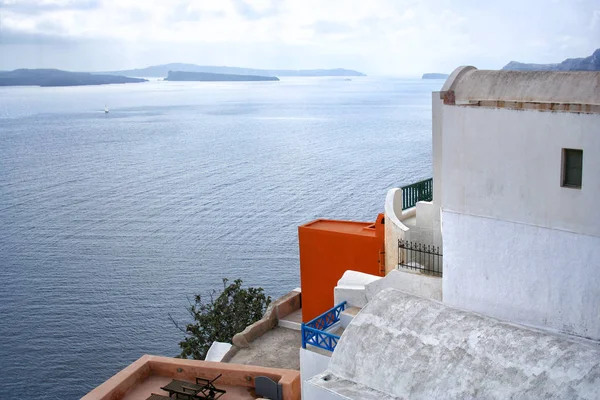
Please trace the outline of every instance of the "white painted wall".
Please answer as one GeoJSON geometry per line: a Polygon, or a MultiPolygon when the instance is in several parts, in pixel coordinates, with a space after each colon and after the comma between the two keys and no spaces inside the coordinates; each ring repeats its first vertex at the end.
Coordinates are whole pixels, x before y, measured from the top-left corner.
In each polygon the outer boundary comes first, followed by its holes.
{"type": "Polygon", "coordinates": [[[442,157],[443,153],[442,148],[442,135],[443,111],[444,109],[443,102],[440,98],[440,92],[432,92],[432,150],[433,172],[433,203],[439,207],[442,205],[442,190],[443,186],[442,173],[442,157]]]}
{"type": "MultiPolygon", "coordinates": [[[[305,381],[320,373],[324,372],[327,368],[331,357],[320,354],[308,349],[300,348],[300,370],[302,386],[302,397],[305,399],[309,399],[312,397],[306,397],[305,392],[305,381]]],[[[313,397],[314,399],[318,399],[318,397],[313,397]]]]}
{"type": "Polygon", "coordinates": [[[355,307],[362,308],[383,289],[390,288],[401,290],[407,293],[440,301],[442,300],[442,278],[404,269],[393,269],[384,278],[349,270],[345,272],[334,290],[335,305],[345,301],[348,303],[346,308],[355,307]]]}
{"type": "Polygon", "coordinates": [[[347,307],[362,307],[367,303],[367,299],[365,291],[365,286],[374,281],[381,279],[381,277],[351,270],[346,270],[342,276],[334,289],[334,303],[336,306],[344,301],[347,301],[347,307]]]}
{"type": "MultiPolygon", "coordinates": [[[[398,188],[394,188],[389,190],[386,196],[384,209],[385,225],[385,264],[386,274],[395,269],[398,264],[398,239],[406,240],[409,228],[400,221],[409,216],[402,211],[402,189],[398,188]]],[[[414,215],[415,210],[411,210],[410,216],[414,215]]]]}
{"type": "Polygon", "coordinates": [[[415,241],[419,243],[427,244],[435,246],[439,248],[440,252],[442,251],[441,213],[441,212],[439,203],[419,201],[416,206],[416,229],[411,228],[407,236],[408,240],[415,241]]]}
{"type": "Polygon", "coordinates": [[[600,208],[597,204],[600,197],[600,115],[557,112],[523,111],[477,107],[443,106],[442,159],[442,225],[444,237],[444,271],[443,284],[444,302],[508,320],[558,330],[572,334],[600,339],[600,258],[600,208]],[[583,149],[583,181],[581,189],[562,188],[560,184],[562,147],[583,149]]]}
{"type": "Polygon", "coordinates": [[[444,211],[444,256],[443,299],[445,303],[465,309],[469,309],[509,321],[547,328],[594,339],[600,340],[600,238],[529,225],[444,211]]]}
{"type": "Polygon", "coordinates": [[[398,289],[410,294],[440,301],[442,300],[442,278],[419,273],[420,272],[398,269],[392,271],[383,278],[377,281],[372,282],[366,286],[366,296],[368,301],[375,297],[381,290],[389,288],[398,289]]]}
{"type": "Polygon", "coordinates": [[[228,343],[214,341],[208,351],[205,360],[210,361],[220,362],[228,351],[231,349],[232,345],[228,343]]]}
{"type": "Polygon", "coordinates": [[[600,208],[598,204],[600,197],[600,114],[583,114],[560,112],[523,111],[477,107],[443,106],[442,163],[442,188],[443,210],[495,218],[596,236],[600,236],[600,208]],[[561,187],[561,148],[583,149],[583,181],[581,190],[561,187]]]}
{"type": "Polygon", "coordinates": [[[303,400],[398,400],[398,397],[390,395],[374,389],[366,385],[358,383],[354,381],[342,378],[327,371],[306,381],[306,391],[302,393],[303,400]]]}
{"type": "Polygon", "coordinates": [[[310,382],[306,382],[305,386],[303,381],[302,399],[307,400],[347,400],[350,398],[343,395],[326,389],[320,386],[315,385],[310,382]]]}

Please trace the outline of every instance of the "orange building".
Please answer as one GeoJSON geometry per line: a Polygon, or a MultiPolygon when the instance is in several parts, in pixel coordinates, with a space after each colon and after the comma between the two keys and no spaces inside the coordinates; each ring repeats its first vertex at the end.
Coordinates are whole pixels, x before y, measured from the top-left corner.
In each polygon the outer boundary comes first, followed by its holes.
{"type": "Polygon", "coordinates": [[[384,276],[385,272],[384,235],[384,214],[379,214],[375,223],[328,220],[320,219],[300,226],[298,230],[300,254],[300,272],[302,295],[302,321],[306,323],[334,306],[334,289],[344,272],[348,270],[353,270],[374,275],[384,276]]]}

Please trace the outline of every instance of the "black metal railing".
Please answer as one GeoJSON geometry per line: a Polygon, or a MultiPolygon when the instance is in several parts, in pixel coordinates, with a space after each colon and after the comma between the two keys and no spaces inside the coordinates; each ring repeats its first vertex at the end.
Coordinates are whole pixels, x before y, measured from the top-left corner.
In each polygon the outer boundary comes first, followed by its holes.
{"type": "Polygon", "coordinates": [[[443,256],[439,247],[398,239],[398,268],[410,269],[422,272],[422,273],[441,277],[443,269],[443,256]]]}
{"type": "Polygon", "coordinates": [[[418,201],[432,201],[433,195],[433,178],[425,180],[402,187],[402,209],[405,210],[409,208],[414,207],[418,201]]]}

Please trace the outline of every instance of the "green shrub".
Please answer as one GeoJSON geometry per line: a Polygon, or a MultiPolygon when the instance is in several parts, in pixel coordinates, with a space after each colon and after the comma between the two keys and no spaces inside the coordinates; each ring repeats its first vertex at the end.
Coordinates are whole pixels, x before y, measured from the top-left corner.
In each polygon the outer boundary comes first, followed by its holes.
{"type": "Polygon", "coordinates": [[[228,285],[228,279],[223,279],[223,291],[219,293],[215,290],[209,294],[210,301],[205,302],[200,295],[196,295],[188,310],[194,321],[187,324],[184,330],[171,318],[172,322],[187,335],[184,339],[178,344],[182,350],[179,357],[204,360],[209,349],[214,341],[231,343],[233,336],[242,331],[249,325],[261,319],[271,301],[271,297],[264,294],[263,288],[242,288],[242,280],[238,279],[228,285]]]}

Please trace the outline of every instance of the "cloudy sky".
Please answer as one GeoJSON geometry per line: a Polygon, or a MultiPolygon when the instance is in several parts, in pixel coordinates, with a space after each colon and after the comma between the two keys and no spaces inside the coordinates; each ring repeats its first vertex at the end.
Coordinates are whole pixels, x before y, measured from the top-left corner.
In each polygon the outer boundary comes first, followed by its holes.
{"type": "Polygon", "coordinates": [[[451,72],[457,65],[468,64],[482,68],[500,68],[509,61],[540,62],[557,62],[569,57],[589,56],[600,44],[600,0],[291,0],[0,0],[0,69],[51,67],[72,70],[103,70],[122,69],[174,62],[265,68],[352,68],[374,75],[412,76],[427,72],[451,72]]]}

